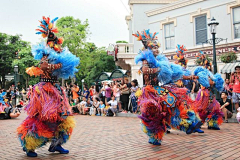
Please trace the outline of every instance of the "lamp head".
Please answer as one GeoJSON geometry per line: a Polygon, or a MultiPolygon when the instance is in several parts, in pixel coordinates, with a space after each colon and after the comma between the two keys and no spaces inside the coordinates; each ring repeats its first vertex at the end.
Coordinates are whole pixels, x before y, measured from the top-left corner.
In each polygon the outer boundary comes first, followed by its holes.
{"type": "Polygon", "coordinates": [[[210,30],[211,34],[216,34],[216,29],[218,24],[219,26],[219,21],[218,23],[214,17],[213,17],[209,23],[208,22],[208,26],[210,26],[210,30]]]}

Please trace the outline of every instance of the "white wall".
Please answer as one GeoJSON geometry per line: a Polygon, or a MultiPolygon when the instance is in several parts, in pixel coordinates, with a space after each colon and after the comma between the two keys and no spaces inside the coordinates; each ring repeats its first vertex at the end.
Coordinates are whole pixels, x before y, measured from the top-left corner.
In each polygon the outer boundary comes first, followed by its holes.
{"type": "MultiPolygon", "coordinates": [[[[138,31],[142,31],[149,28],[148,19],[147,15],[145,13],[146,11],[161,7],[162,6],[164,6],[164,4],[133,4],[133,14],[132,25],[132,29],[133,33],[136,33],[138,31]]],[[[137,38],[135,38],[133,39],[134,47],[134,52],[136,53],[143,47],[141,42],[137,41],[137,38]]],[[[131,32],[131,30],[128,31],[131,32]]]]}
{"type": "MultiPolygon", "coordinates": [[[[172,17],[177,19],[177,25],[175,28],[175,46],[178,44],[184,44],[187,48],[191,48],[200,47],[201,49],[201,45],[196,46],[195,39],[195,22],[190,23],[190,15],[194,12],[196,12],[199,8],[204,9],[210,9],[210,19],[207,19],[208,23],[213,16],[220,23],[218,27],[218,31],[217,37],[224,38],[228,38],[228,42],[231,42],[233,38],[232,35],[232,29],[231,14],[227,14],[227,3],[235,1],[233,0],[208,0],[188,6],[173,10],[156,15],[147,17],[144,11],[148,11],[155,8],[159,8],[160,6],[153,5],[149,4],[134,4],[133,11],[133,17],[134,21],[133,26],[133,31],[140,31],[144,29],[149,29],[153,32],[159,32],[159,36],[158,34],[160,44],[164,47],[164,29],[160,31],[160,21],[165,20],[167,17],[172,18],[172,17]],[[158,22],[151,23],[155,21],[158,22]]],[[[141,47],[140,43],[135,40],[134,41],[134,52],[138,52],[141,47]]],[[[208,28],[208,39],[210,39],[211,35],[208,28]]],[[[164,52],[171,52],[174,50],[168,50],[164,52]]],[[[165,50],[163,47],[161,50],[165,50]]],[[[226,43],[225,42],[220,43],[226,43]]]]}

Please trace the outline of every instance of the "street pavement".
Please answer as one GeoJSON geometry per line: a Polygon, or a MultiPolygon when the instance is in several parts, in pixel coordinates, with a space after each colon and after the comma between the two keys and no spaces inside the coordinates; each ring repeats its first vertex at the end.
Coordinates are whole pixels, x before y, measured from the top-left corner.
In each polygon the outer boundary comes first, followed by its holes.
{"type": "Polygon", "coordinates": [[[125,159],[129,160],[140,159],[149,159],[153,160],[157,159],[166,160],[170,159],[176,160],[180,159],[185,160],[195,159],[200,160],[204,159],[205,160],[215,159],[224,160],[240,160],[240,125],[236,123],[224,123],[219,131],[208,130],[206,126],[202,127],[205,132],[204,134],[195,133],[187,136],[184,132],[175,131],[171,131],[171,134],[165,135],[161,146],[155,146],[148,144],[148,138],[141,130],[140,121],[138,118],[124,117],[105,117],[76,115],[77,126],[74,130],[72,138],[64,146],[64,148],[69,149],[70,153],[66,155],[48,152],[48,145],[37,150],[38,156],[37,158],[28,158],[22,149],[16,135],[16,127],[25,119],[26,115],[24,113],[16,119],[4,120],[0,120],[0,160],[4,160],[6,159],[13,160],[18,159],[22,160],[29,159],[42,159],[46,160],[51,159],[84,159],[117,159],[121,160],[125,159]]]}

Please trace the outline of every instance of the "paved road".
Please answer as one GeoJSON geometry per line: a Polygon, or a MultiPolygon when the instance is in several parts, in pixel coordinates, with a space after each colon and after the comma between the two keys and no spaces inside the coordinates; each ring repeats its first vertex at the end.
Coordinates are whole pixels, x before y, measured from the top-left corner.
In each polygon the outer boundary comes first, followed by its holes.
{"type": "MultiPolygon", "coordinates": [[[[126,159],[130,160],[139,159],[159,159],[163,160],[172,159],[182,159],[186,160],[195,159],[222,159],[227,160],[240,159],[240,125],[235,123],[227,124],[223,124],[220,131],[208,130],[203,126],[204,134],[198,134],[186,135],[184,132],[172,131],[172,133],[165,136],[161,146],[154,146],[147,143],[148,139],[146,135],[141,131],[140,124],[140,120],[136,118],[116,117],[93,117],[76,115],[77,126],[74,131],[71,139],[64,147],[70,150],[69,155],[62,155],[55,153],[51,153],[47,152],[48,146],[42,148],[37,150],[38,156],[39,157],[34,159],[119,159],[119,160],[126,159]]],[[[4,120],[0,120],[0,160],[5,159],[13,160],[18,159],[32,159],[34,158],[27,158],[25,154],[22,150],[18,141],[15,130],[26,116],[24,113],[18,119],[4,120]]]]}

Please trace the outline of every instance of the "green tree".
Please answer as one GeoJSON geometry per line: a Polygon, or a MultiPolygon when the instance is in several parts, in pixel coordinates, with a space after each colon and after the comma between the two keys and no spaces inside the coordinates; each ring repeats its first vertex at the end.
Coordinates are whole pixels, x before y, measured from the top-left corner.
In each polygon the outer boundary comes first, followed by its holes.
{"type": "Polygon", "coordinates": [[[128,43],[128,42],[123,40],[121,41],[116,41],[116,43],[128,43]]]}
{"type": "Polygon", "coordinates": [[[77,55],[82,52],[81,51],[85,43],[86,38],[89,33],[88,28],[89,26],[87,18],[84,22],[80,22],[82,21],[78,19],[75,19],[71,16],[61,17],[57,22],[56,25],[57,26],[59,31],[58,36],[64,38],[63,47],[67,46],[72,53],[76,55],[77,55]]]}
{"type": "Polygon", "coordinates": [[[104,48],[97,48],[95,51],[91,52],[86,52],[82,58],[85,60],[81,60],[80,70],[76,75],[76,76],[79,81],[82,79],[84,79],[86,84],[89,86],[93,83],[91,82],[95,82],[96,79],[100,74],[101,73],[105,71],[106,72],[111,72],[116,68],[113,56],[111,56],[107,55],[106,50],[106,48],[102,47],[104,48]]]}
{"type": "Polygon", "coordinates": [[[20,73],[23,77],[25,84],[24,86],[21,87],[27,88],[29,84],[30,85],[33,85],[39,82],[39,77],[31,77],[25,72],[26,70],[26,68],[37,65],[39,62],[33,58],[31,51],[31,49],[30,45],[26,45],[28,46],[26,47],[21,50],[20,51],[18,55],[18,59],[15,59],[12,64],[12,66],[17,65],[18,65],[19,71],[19,75],[20,73]]]}
{"type": "Polygon", "coordinates": [[[63,37],[64,39],[63,47],[67,46],[72,53],[80,58],[79,72],[75,74],[78,81],[78,84],[83,78],[88,85],[89,85],[93,82],[94,82],[97,77],[101,72],[106,71],[111,71],[115,69],[115,64],[114,60],[112,56],[108,56],[106,52],[106,48],[97,48],[95,44],[90,42],[86,42],[86,39],[89,34],[89,27],[88,20],[82,21],[78,19],[74,19],[73,17],[69,16],[65,17],[63,17],[58,20],[56,24],[56,27],[57,25],[59,31],[58,35],[59,37],[63,37]]]}
{"type": "Polygon", "coordinates": [[[0,84],[1,88],[4,88],[5,86],[5,75],[9,74],[7,73],[12,73],[13,71],[12,63],[13,61],[16,57],[16,52],[26,47],[29,44],[26,42],[21,40],[21,35],[13,35],[15,36],[4,34],[6,33],[0,33],[0,77],[1,75],[2,79],[0,79],[0,84]]]}

